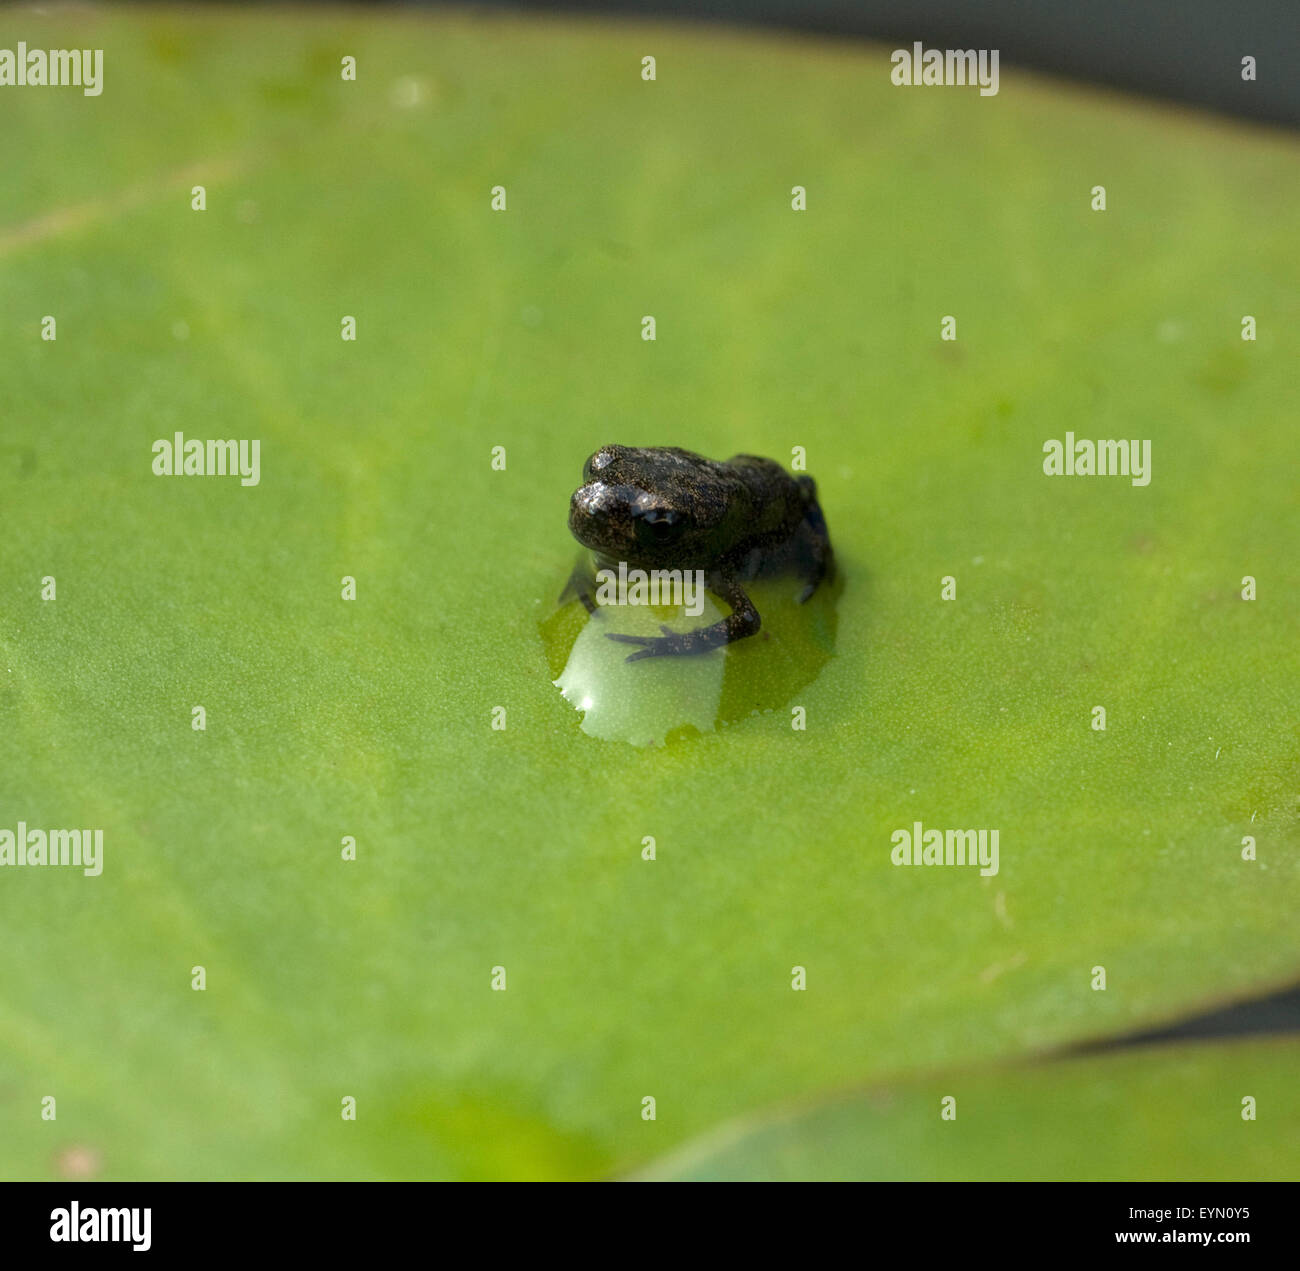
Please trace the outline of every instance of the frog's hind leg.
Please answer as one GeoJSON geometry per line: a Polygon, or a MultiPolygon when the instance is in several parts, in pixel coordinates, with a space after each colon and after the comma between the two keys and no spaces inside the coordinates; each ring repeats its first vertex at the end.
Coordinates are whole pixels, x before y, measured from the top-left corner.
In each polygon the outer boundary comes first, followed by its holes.
{"type": "Polygon", "coordinates": [[[588,561],[584,558],[577,561],[557,601],[562,605],[571,597],[576,597],[583,605],[589,615],[594,614],[597,606],[593,596],[595,589],[595,579],[588,561]]]}
{"type": "Polygon", "coordinates": [[[661,626],[662,636],[656,637],[607,633],[607,638],[618,642],[642,646],[639,650],[625,658],[626,663],[657,656],[701,654],[751,636],[761,628],[761,617],[741,585],[733,579],[713,578],[709,585],[732,609],[728,616],[708,626],[677,634],[666,626],[661,626]]]}
{"type": "Polygon", "coordinates": [[[835,568],[834,556],[825,519],[816,498],[816,487],[811,477],[799,477],[806,499],[805,514],[798,531],[799,545],[798,569],[807,583],[797,598],[799,604],[806,603],[822,583],[833,579],[835,568]]]}

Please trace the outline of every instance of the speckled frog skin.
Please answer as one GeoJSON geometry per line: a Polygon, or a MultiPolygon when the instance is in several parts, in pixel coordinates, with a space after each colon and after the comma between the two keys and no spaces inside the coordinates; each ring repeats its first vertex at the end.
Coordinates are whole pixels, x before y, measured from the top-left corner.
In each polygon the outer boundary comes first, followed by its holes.
{"type": "MultiPolygon", "coordinates": [[[[595,452],[584,464],[582,485],[570,498],[569,527],[575,538],[594,555],[597,567],[615,569],[623,561],[631,569],[702,570],[708,588],[728,604],[732,613],[714,624],[679,634],[664,626],[660,637],[608,634],[611,640],[641,646],[627,662],[653,656],[700,654],[757,633],[762,620],[742,584],[760,575],[792,570],[806,583],[798,599],[803,604],[834,571],[833,553],[812,477],[791,475],[773,460],[741,454],[721,463],[673,446],[645,448],[607,445],[595,452]]],[[[580,562],[560,599],[576,594],[588,611],[595,612],[591,562],[580,562]]]]}

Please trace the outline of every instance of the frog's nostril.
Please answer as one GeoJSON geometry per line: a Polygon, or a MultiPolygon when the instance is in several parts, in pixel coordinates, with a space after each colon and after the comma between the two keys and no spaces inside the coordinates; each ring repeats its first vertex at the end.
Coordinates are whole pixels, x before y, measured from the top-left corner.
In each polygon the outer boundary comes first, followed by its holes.
{"type": "Polygon", "coordinates": [[[599,481],[585,483],[573,494],[571,502],[571,512],[588,517],[605,517],[609,510],[609,488],[599,481]]]}
{"type": "Polygon", "coordinates": [[[596,518],[600,513],[600,509],[592,504],[590,487],[583,487],[574,492],[571,498],[569,520],[571,526],[576,526],[596,518]]]}

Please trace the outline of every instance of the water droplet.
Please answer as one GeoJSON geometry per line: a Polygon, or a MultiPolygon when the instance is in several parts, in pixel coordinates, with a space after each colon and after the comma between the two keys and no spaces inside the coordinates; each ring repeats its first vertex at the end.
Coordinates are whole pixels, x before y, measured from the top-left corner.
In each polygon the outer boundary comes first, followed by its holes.
{"type": "Polygon", "coordinates": [[[539,625],[556,687],[581,715],[581,730],[591,736],[643,746],[673,743],[802,702],[795,696],[817,677],[834,653],[838,584],[822,588],[803,606],[794,601],[800,584],[792,578],[749,584],[748,592],[763,617],[763,628],[754,636],[705,654],[646,658],[630,663],[625,660],[636,648],[607,638],[609,633],[658,636],[662,624],[677,632],[706,626],[726,616],[726,607],[706,593],[701,615],[688,616],[680,606],[604,606],[589,617],[577,601],[568,602],[539,625]]]}

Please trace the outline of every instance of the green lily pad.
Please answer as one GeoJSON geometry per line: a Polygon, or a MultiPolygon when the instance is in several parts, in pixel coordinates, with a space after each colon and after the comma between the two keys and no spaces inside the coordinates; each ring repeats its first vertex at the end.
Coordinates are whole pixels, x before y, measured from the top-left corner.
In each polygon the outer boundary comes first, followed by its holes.
{"type": "Polygon", "coordinates": [[[1055,1062],[925,1078],[904,1086],[830,1098],[823,1103],[764,1117],[757,1124],[727,1126],[638,1173],[639,1178],[709,1180],[1029,1180],[1040,1181],[1295,1180],[1300,1116],[1293,1094],[1300,1045],[1278,1040],[1141,1049],[1055,1062]]]}
{"type": "MultiPolygon", "coordinates": [[[[493,17],[133,10],[23,15],[29,46],[105,48],[105,92],[5,89],[6,178],[0,185],[0,508],[0,789],[4,825],[102,828],[104,873],[0,868],[0,918],[11,968],[0,984],[0,1175],[26,1178],[84,1168],[105,1177],[556,1177],[628,1171],[733,1118],[830,1089],[1001,1059],[1166,1019],[1297,977],[1297,504],[1292,466],[1300,297],[1300,151],[1294,138],[1003,71],[1000,94],[891,87],[887,50],[681,27],[493,17]],[[808,458],[842,569],[832,654],[794,694],[807,727],[762,682],[807,632],[765,620],[774,640],[720,657],[745,709],[713,711],[729,724],[642,749],[584,732],[543,640],[574,555],[564,518],[585,457],[606,441],[808,458]],[[1066,435],[1151,440],[1151,482],[1043,475],[1043,443],[1066,435]],[[893,866],[891,836],[916,824],[999,830],[1000,871],[893,866]],[[260,481],[153,475],[151,447],[176,434],[260,440],[260,481]]],[[[651,704],[670,666],[631,684],[651,704]]]]}

